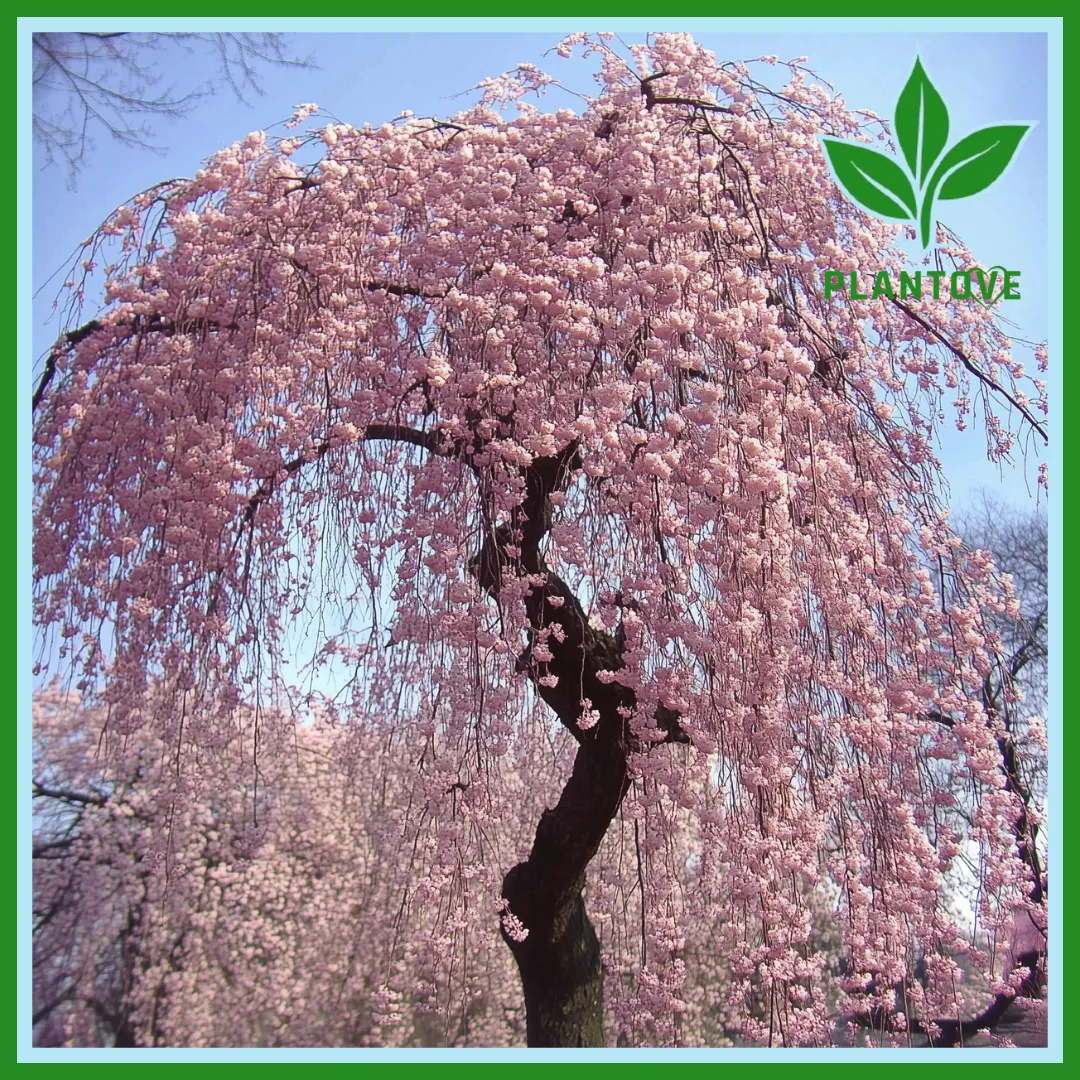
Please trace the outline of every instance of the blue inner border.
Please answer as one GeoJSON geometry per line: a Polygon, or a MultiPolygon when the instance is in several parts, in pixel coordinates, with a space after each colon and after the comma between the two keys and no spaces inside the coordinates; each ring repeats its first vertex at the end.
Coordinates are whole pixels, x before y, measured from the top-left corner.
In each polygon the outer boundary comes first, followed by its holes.
{"type": "MultiPolygon", "coordinates": [[[[1061,18],[698,17],[694,16],[606,17],[576,15],[567,17],[279,18],[108,18],[109,30],[258,30],[325,32],[373,32],[408,31],[474,33],[505,31],[561,32],[584,21],[622,32],[783,30],[833,34],[852,32],[1039,32],[1048,34],[1048,158],[1049,281],[1063,280],[1062,161],[1063,27],[1061,18]]],[[[427,1049],[423,1050],[249,1049],[45,1050],[30,1046],[31,877],[24,869],[30,864],[31,820],[29,799],[19,799],[17,823],[18,889],[18,1062],[154,1061],[429,1062],[533,1061],[646,1062],[843,1061],[852,1063],[942,1060],[919,1050],[855,1049],[665,1049],[615,1050],[427,1049]]],[[[1050,865],[1062,868],[1062,583],[1061,572],[1063,459],[1060,438],[1051,441],[1047,458],[1057,494],[1048,500],[1050,551],[1049,606],[1050,665],[1048,727],[1051,744],[1049,767],[1050,865]]],[[[38,29],[100,29],[103,19],[82,17],[18,18],[17,23],[18,214],[17,225],[19,265],[28,263],[31,251],[32,151],[30,119],[31,34],[38,29]]],[[[1050,909],[1048,1048],[1005,1052],[994,1049],[954,1050],[948,1060],[1053,1062],[1062,1060],[1062,880],[1056,877],[1055,902],[1050,909]]],[[[17,412],[18,496],[17,626],[30,627],[31,537],[30,415],[23,408],[17,412]]],[[[31,769],[30,724],[31,708],[30,637],[18,634],[17,776],[29,776],[31,769]]],[[[25,401],[32,393],[31,296],[33,275],[19,275],[17,396],[25,401]]],[[[1049,391],[1060,416],[1064,407],[1061,362],[1064,342],[1060,291],[1048,305],[1049,391]]]]}

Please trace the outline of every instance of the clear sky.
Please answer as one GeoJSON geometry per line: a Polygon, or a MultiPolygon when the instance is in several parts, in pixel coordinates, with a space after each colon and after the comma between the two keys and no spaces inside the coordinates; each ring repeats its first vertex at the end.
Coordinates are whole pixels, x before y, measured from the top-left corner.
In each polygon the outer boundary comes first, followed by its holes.
{"type": "MultiPolygon", "coordinates": [[[[73,193],[62,166],[35,172],[33,191],[33,281],[35,289],[68,263],[76,246],[124,199],[163,178],[193,174],[205,157],[256,129],[265,129],[288,118],[297,102],[315,102],[340,119],[357,125],[383,122],[406,108],[420,115],[450,115],[467,103],[460,95],[482,79],[527,61],[538,65],[571,88],[588,94],[593,87],[587,65],[546,54],[563,34],[553,31],[540,33],[349,33],[288,35],[289,50],[297,55],[312,55],[317,70],[269,69],[264,80],[266,93],[244,106],[223,90],[177,122],[161,121],[155,130],[169,151],[161,156],[127,148],[101,136],[73,193]]],[[[982,263],[1021,270],[1022,300],[1010,303],[1007,313],[1021,337],[1040,342],[1047,335],[1047,47],[1044,33],[781,33],[699,33],[698,38],[722,59],[744,60],[771,53],[785,59],[806,55],[812,68],[840,92],[850,108],[871,109],[889,120],[917,53],[950,112],[950,143],[979,127],[1008,122],[1038,122],[1006,175],[978,197],[938,205],[937,216],[962,237],[982,263]]],[[[974,426],[961,436],[947,424],[941,453],[956,505],[962,506],[983,486],[1017,506],[1032,506],[1037,457],[1002,476],[985,461],[985,443],[974,426]]],[[[189,89],[213,74],[208,62],[174,46],[160,54],[161,88],[189,89]]],[[[41,291],[34,303],[34,349],[39,356],[56,336],[50,303],[63,273],[41,291]]],[[[551,106],[573,106],[573,100],[557,94],[551,106]]],[[[784,69],[763,69],[762,75],[774,78],[784,69]]],[[[626,41],[641,40],[642,34],[626,34],[626,41]]]]}

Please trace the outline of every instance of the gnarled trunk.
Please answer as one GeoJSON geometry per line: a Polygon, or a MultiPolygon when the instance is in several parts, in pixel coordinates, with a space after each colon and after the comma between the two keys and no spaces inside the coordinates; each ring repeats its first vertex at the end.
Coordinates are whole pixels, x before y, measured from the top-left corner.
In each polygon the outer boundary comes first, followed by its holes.
{"type": "MultiPolygon", "coordinates": [[[[528,932],[523,941],[503,932],[519,966],[526,1004],[528,1046],[603,1046],[603,973],[599,943],[584,906],[585,873],[629,787],[628,754],[641,748],[628,723],[636,705],[635,691],[616,682],[601,682],[597,673],[622,669],[622,640],[590,624],[583,607],[568,586],[546,566],[538,548],[551,523],[549,495],[565,486],[579,458],[573,444],[554,457],[538,458],[524,470],[526,497],[509,524],[494,530],[470,565],[474,577],[493,597],[499,595],[505,575],[529,576],[533,584],[524,601],[530,624],[529,647],[518,664],[532,678],[538,693],[579,744],[573,770],[555,808],[543,812],[529,858],[506,874],[502,891],[510,911],[528,932]],[[542,632],[557,621],[562,632],[543,641],[552,659],[537,664],[531,654],[542,632]],[[579,725],[584,702],[589,701],[596,722],[586,730],[579,725]],[[539,680],[546,674],[558,677],[554,687],[539,680]]],[[[655,718],[665,741],[689,742],[676,713],[661,707],[655,718]]]]}

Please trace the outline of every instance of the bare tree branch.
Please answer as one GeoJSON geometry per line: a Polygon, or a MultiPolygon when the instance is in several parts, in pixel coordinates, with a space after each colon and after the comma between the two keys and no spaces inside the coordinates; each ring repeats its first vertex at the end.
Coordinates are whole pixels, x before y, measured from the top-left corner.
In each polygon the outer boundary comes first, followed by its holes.
{"type": "Polygon", "coordinates": [[[283,35],[272,33],[111,33],[63,32],[33,34],[33,137],[44,152],[46,166],[64,162],[72,189],[94,145],[94,135],[103,132],[121,144],[160,153],[165,149],[156,143],[149,122],[152,118],[176,119],[189,113],[214,92],[227,87],[241,104],[263,92],[260,71],[266,67],[311,68],[312,60],[289,55],[283,35]],[[213,76],[185,91],[172,88],[158,89],[161,80],[159,59],[178,48],[208,57],[215,66],[213,76]]]}
{"type": "Polygon", "coordinates": [[[55,789],[42,785],[35,781],[33,785],[33,798],[43,797],[55,799],[69,803],[88,805],[105,806],[108,800],[107,796],[97,792],[90,793],[73,791],[66,789],[55,789]]]}

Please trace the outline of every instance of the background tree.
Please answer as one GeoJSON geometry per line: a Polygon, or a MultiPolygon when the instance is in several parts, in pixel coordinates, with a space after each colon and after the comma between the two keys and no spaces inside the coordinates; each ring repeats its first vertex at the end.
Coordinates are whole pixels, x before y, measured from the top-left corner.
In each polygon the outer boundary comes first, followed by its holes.
{"type": "MultiPolygon", "coordinates": [[[[157,771],[170,755],[146,730],[126,740],[123,768],[114,754],[100,754],[102,718],[84,710],[75,698],[49,687],[35,697],[34,992],[35,1045],[483,1046],[524,1044],[525,1026],[519,984],[491,917],[498,880],[462,880],[444,838],[455,827],[495,845],[527,846],[526,823],[558,789],[560,757],[574,750],[567,737],[560,753],[536,754],[542,742],[524,728],[506,755],[528,782],[500,809],[485,804],[487,790],[454,788],[449,818],[418,819],[408,807],[427,800],[433,784],[410,761],[407,743],[369,721],[343,730],[264,717],[263,726],[284,721],[291,740],[267,740],[255,790],[248,761],[257,737],[254,716],[249,713],[232,743],[201,759],[183,816],[165,824],[153,801],[162,796],[157,771]],[[414,897],[446,888],[464,890],[469,902],[444,920],[414,897]],[[463,938],[457,966],[438,964],[438,943],[448,934],[463,938]],[[416,829],[405,836],[409,857],[402,854],[402,821],[416,829]]],[[[743,1009],[734,1009],[729,989],[744,958],[724,953],[714,926],[685,916],[681,899],[699,885],[692,830],[667,827],[667,841],[682,848],[685,873],[667,902],[681,909],[683,979],[639,977],[642,949],[657,949],[640,935],[643,906],[635,875],[622,869],[640,850],[634,822],[615,822],[591,868],[589,907],[599,926],[609,984],[604,1021],[620,1045],[728,1045],[742,1043],[743,1009]]],[[[814,914],[813,949],[825,962],[822,987],[835,1005],[846,966],[834,900],[823,893],[809,899],[814,914]]],[[[1021,1045],[1045,1045],[1045,1021],[1021,992],[1021,1003],[991,1023],[972,1017],[970,1032],[985,1026],[1021,1045]]],[[[758,1017],[768,1012],[767,988],[757,979],[745,1006],[758,1017]]],[[[965,993],[992,997],[976,977],[965,993]]],[[[1021,955],[1015,951],[998,961],[1004,974],[1021,955]]]]}
{"type": "MultiPolygon", "coordinates": [[[[385,730],[336,732],[316,722],[292,729],[288,740],[267,740],[254,786],[250,766],[258,730],[254,713],[246,714],[233,739],[189,764],[182,801],[161,786],[159,770],[169,751],[143,731],[105,759],[100,752],[102,717],[85,711],[74,697],[49,688],[35,702],[34,1020],[36,1045],[304,1046],[503,1045],[523,1040],[523,1013],[511,959],[492,927],[493,906],[483,900],[498,884],[458,880],[452,884],[474,907],[461,913],[454,932],[469,939],[466,966],[444,971],[432,963],[432,940],[448,929],[409,902],[414,889],[441,887],[456,867],[439,864],[438,832],[469,821],[468,792],[456,792],[456,814],[416,833],[416,857],[400,858],[399,814],[410,800],[425,801],[426,778],[416,772],[406,744],[385,730]],[[158,811],[161,798],[172,799],[176,812],[167,819],[158,811]]],[[[265,739],[275,719],[265,715],[259,721],[265,739]]],[[[522,829],[514,815],[504,815],[507,829],[522,829]]]]}
{"type": "Polygon", "coordinates": [[[204,33],[44,32],[33,34],[33,134],[49,165],[63,161],[73,187],[98,134],[104,134],[126,145],[154,151],[157,147],[150,123],[154,118],[172,120],[189,113],[216,90],[228,88],[240,102],[249,94],[262,94],[262,69],[310,66],[311,61],[290,56],[283,35],[270,33],[204,33]],[[158,59],[180,53],[212,63],[212,78],[184,90],[159,87],[158,59]]]}
{"type": "Polygon", "coordinates": [[[1016,914],[1016,940],[1011,951],[1033,969],[1030,987],[1007,1012],[997,1004],[996,1030],[1020,1045],[1045,1045],[1045,1009],[1038,1000],[1044,989],[1047,940],[1045,906],[1047,893],[1046,846],[1047,752],[1046,713],[1048,686],[1048,532],[1045,512],[1014,512],[985,494],[980,503],[960,518],[959,529],[969,547],[989,551],[1002,572],[1008,574],[1019,603],[1018,618],[997,618],[992,625],[1000,640],[997,666],[984,680],[983,695],[987,710],[1002,718],[998,746],[1007,787],[1021,800],[1014,826],[1018,854],[1028,869],[1027,896],[1016,914]],[[1023,998],[1034,998],[1038,1004],[1028,1002],[1023,998]]]}
{"type": "Polygon", "coordinates": [[[989,551],[1001,572],[1009,574],[1019,605],[1018,618],[997,617],[992,627],[1001,639],[998,667],[985,678],[983,694],[987,709],[1001,715],[1003,731],[998,743],[1009,786],[1020,798],[1024,808],[1016,826],[1021,855],[1032,871],[1032,899],[1038,903],[1045,893],[1044,844],[1040,843],[1040,830],[1045,814],[1046,780],[1046,700],[1048,689],[1048,536],[1045,512],[1025,514],[1010,511],[986,495],[979,505],[960,519],[960,530],[968,546],[989,551]]]}
{"type": "MultiPolygon", "coordinates": [[[[995,661],[984,676],[981,694],[986,712],[998,721],[998,766],[1006,789],[1018,796],[1013,831],[1017,852],[1026,869],[1024,889],[1014,910],[1010,939],[994,945],[1006,953],[1006,969],[1014,972],[1011,982],[986,983],[970,997],[969,1019],[941,1022],[939,1038],[984,1046],[988,1038],[999,1044],[1046,1046],[1045,971],[1047,949],[1045,840],[1041,833],[1046,811],[1046,712],[1048,680],[1048,539],[1045,512],[1020,512],[984,493],[978,503],[954,516],[958,533],[975,559],[992,556],[997,572],[1008,575],[1008,587],[1016,593],[1017,608],[987,617],[995,661]]],[[[956,895],[974,908],[981,881],[961,866],[952,882],[956,895]]],[[[954,791],[951,810],[971,826],[970,804],[960,775],[954,791]]],[[[873,1009],[858,1022],[879,1027],[884,1038],[891,1030],[886,1010],[873,1009]]],[[[954,596],[966,596],[965,582],[940,573],[938,587],[954,596]]],[[[927,978],[926,964],[920,960],[915,973],[924,984],[927,978]]],[[[953,724],[953,718],[935,711],[931,713],[938,723],[953,724]]],[[[906,991],[902,984],[894,989],[898,999],[906,991]]],[[[922,1025],[912,1026],[920,1034],[922,1025]]]]}
{"type": "MultiPolygon", "coordinates": [[[[816,896],[833,902],[845,960],[842,1007],[852,1016],[883,1015],[882,1032],[945,1031],[969,1018],[958,954],[983,983],[994,982],[1018,904],[1041,905],[1015,831],[1023,800],[1001,769],[1004,720],[983,693],[1000,655],[991,618],[1019,611],[1008,584],[948,528],[932,446],[946,393],[963,415],[978,404],[994,458],[1044,434],[1042,383],[1028,382],[993,314],[975,303],[823,300],[820,269],[900,268],[891,228],[863,218],[832,186],[816,135],[870,136],[797,62],[783,91],[767,91],[744,65],[722,64],[684,35],[661,35],[628,56],[579,34],[561,45],[600,57],[600,91],[581,113],[544,114],[523,99],[550,80],[529,67],[484,84],[479,104],[448,121],[406,117],[377,129],[324,126],[321,161],[303,165],[306,138],[252,136],[217,155],[193,181],[160,187],[119,210],[90,244],[89,260],[109,258],[106,310],[60,337],[36,386],[36,618],[44,629],[40,665],[60,662],[115,734],[152,731],[165,747],[173,825],[188,761],[233,737],[239,712],[262,703],[372,735],[360,718],[376,717],[406,743],[428,796],[401,809],[403,841],[474,788],[484,814],[543,805],[530,846],[494,846],[452,828],[427,853],[477,880],[497,880],[503,932],[521,974],[529,1045],[602,1044],[606,997],[622,1030],[680,1042],[687,926],[706,924],[734,966],[723,996],[745,1039],[769,1045],[823,1044],[833,1037],[825,958],[813,945],[816,896]],[[522,731],[543,750],[554,723],[574,746],[551,796],[506,758],[522,731]],[[607,839],[626,855],[587,895],[638,898],[639,923],[595,927],[585,906],[589,869],[607,839]],[[981,883],[974,927],[953,910],[951,884],[961,863],[981,883]],[[631,964],[612,941],[633,931],[638,948],[631,964]],[[926,566],[957,584],[950,596],[926,566]],[[295,644],[308,627],[313,656],[295,644]]],[[[450,878],[410,896],[450,923],[465,903],[450,878]]],[[[460,938],[442,935],[435,960],[450,967],[465,953],[460,938]]],[[[941,233],[944,259],[971,266],[971,254],[941,233]]]]}
{"type": "Polygon", "coordinates": [[[1044,711],[1048,679],[1048,533],[1045,511],[1025,513],[1007,506],[986,491],[971,507],[957,514],[957,530],[970,548],[990,551],[1000,572],[1009,574],[1020,609],[1020,618],[999,617],[995,622],[1002,641],[1002,654],[1007,664],[989,692],[996,702],[1003,698],[1002,678],[1020,691],[1026,711],[1036,716],[1044,711]]]}

